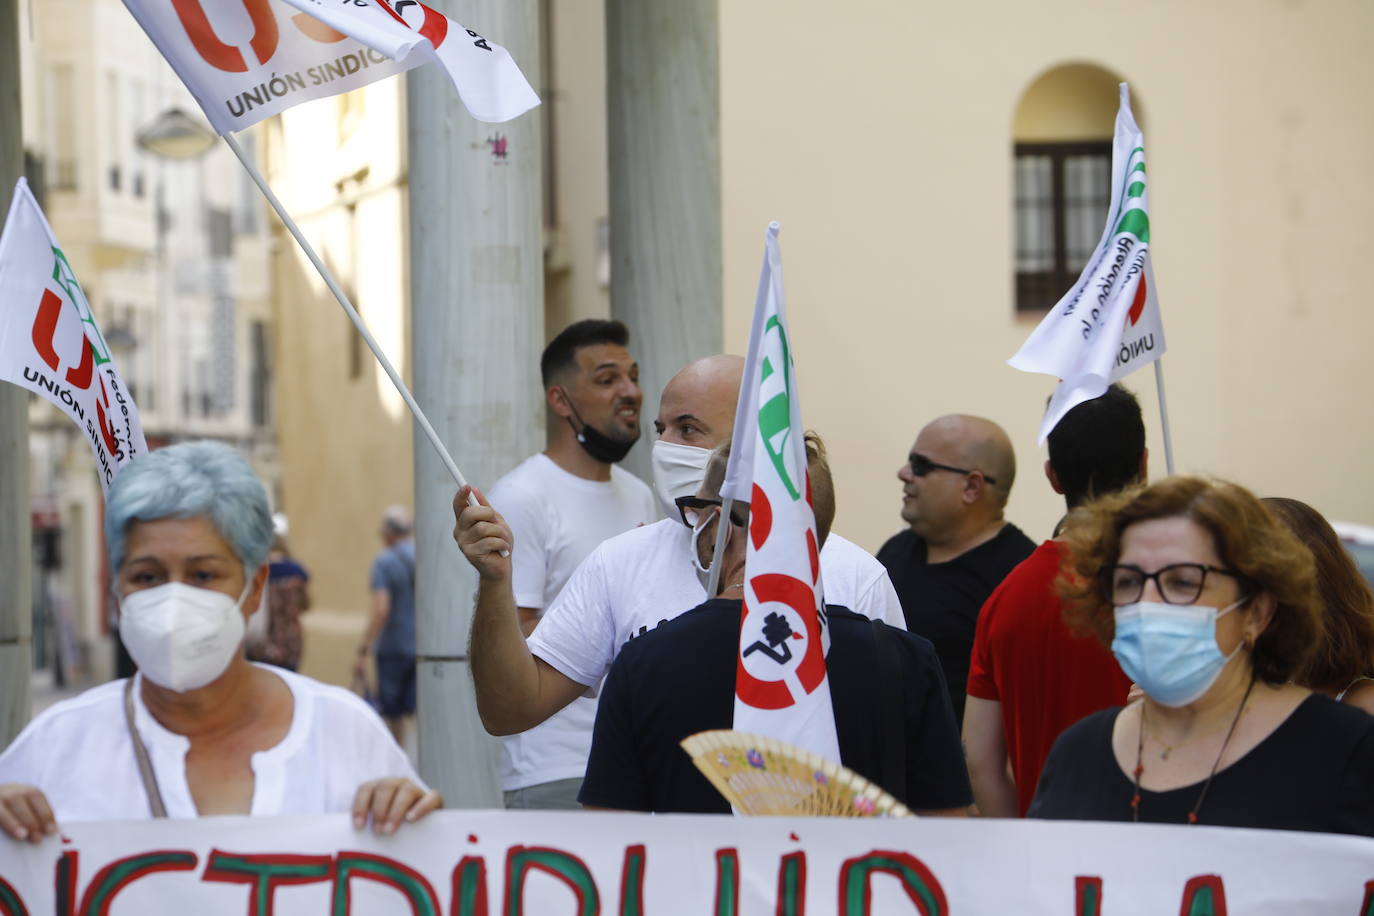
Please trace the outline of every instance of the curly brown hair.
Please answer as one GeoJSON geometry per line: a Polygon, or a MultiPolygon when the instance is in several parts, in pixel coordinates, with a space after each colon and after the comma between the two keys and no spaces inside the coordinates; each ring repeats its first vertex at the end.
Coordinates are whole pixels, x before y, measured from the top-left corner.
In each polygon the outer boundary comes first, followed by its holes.
{"type": "Polygon", "coordinates": [[[1104,497],[1074,510],[1066,520],[1064,533],[1068,548],[1057,586],[1065,605],[1065,619],[1080,632],[1093,633],[1108,647],[1114,634],[1114,608],[1106,587],[1106,573],[1119,559],[1123,531],[1139,521],[1179,517],[1189,519],[1210,534],[1223,565],[1236,572],[1247,595],[1268,593],[1277,603],[1272,619],[1254,645],[1250,658],[1257,678],[1274,685],[1288,682],[1301,668],[1320,638],[1321,622],[1312,554],[1248,489],[1233,483],[1188,476],[1176,476],[1104,497]]]}
{"type": "Polygon", "coordinates": [[[1374,595],[1327,520],[1312,507],[1296,499],[1272,497],[1262,501],[1310,550],[1315,560],[1322,613],[1322,640],[1303,668],[1294,678],[1295,682],[1311,689],[1335,695],[1357,678],[1374,673],[1374,595]]]}

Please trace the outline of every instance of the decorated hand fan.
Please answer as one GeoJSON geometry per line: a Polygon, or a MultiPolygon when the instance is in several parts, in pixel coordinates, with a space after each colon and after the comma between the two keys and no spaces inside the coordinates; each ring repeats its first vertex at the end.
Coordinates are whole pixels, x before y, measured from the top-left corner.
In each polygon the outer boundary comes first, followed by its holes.
{"type": "Polygon", "coordinates": [[[690,736],[680,743],[696,766],[741,814],[762,815],[874,817],[913,817],[913,813],[893,796],[848,768],[793,745],[765,736],[727,730],[710,730],[690,736]]]}

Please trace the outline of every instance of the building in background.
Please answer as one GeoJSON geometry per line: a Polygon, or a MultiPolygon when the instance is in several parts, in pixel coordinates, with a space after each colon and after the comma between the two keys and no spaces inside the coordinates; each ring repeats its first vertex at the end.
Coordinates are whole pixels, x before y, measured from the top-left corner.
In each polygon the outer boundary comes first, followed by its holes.
{"type": "MultiPolygon", "coordinates": [[[[269,236],[261,197],[227,149],[210,135],[203,155],[179,162],[144,149],[137,138],[169,110],[181,109],[203,124],[193,99],[118,0],[58,0],[52,3],[20,4],[23,134],[29,180],[86,293],[137,405],[150,447],[193,438],[218,438],[243,450],[270,484],[278,477],[274,434],[269,236]]],[[[102,498],[88,446],[68,420],[39,398],[31,401],[31,485],[35,539],[35,650],[37,665],[91,681],[108,677],[112,667],[108,582],[101,532],[102,498]]]]}
{"type": "MultiPolygon", "coordinates": [[[[301,670],[327,680],[346,683],[367,607],[369,563],[378,548],[377,521],[387,505],[414,503],[412,421],[400,397],[294,241],[274,219],[272,252],[282,504],[291,521],[291,550],[312,572],[313,609],[303,620],[306,646],[301,670]]],[[[410,321],[409,194],[406,140],[406,76],[400,76],[335,97],[297,106],[263,123],[263,166],[269,182],[331,270],[400,374],[411,384],[413,364],[410,321]]],[[[568,14],[546,0],[541,5],[541,25],[548,36],[540,62],[524,69],[543,73],[542,106],[525,116],[545,119],[544,243],[546,339],[574,320],[609,314],[609,286],[603,17],[597,6],[568,14]]],[[[483,144],[493,169],[502,167],[505,132],[493,124],[483,144]]],[[[463,463],[462,443],[448,443],[460,467],[463,463]]],[[[463,302],[449,305],[461,315],[463,302]]]]}
{"type": "MultiPolygon", "coordinates": [[[[928,8],[918,4],[852,3],[838,17],[822,2],[720,3],[724,341],[737,352],[746,341],[766,220],[781,220],[790,322],[810,424],[828,438],[838,494],[836,529],[871,549],[899,527],[896,470],[922,423],[949,410],[986,415],[1004,426],[1015,444],[1021,474],[1007,511],[1033,538],[1047,537],[1061,510],[1048,487],[1034,485],[1046,452],[1036,444],[1037,427],[1055,379],[1016,372],[1005,364],[1043,315],[1027,297],[1038,274],[1054,267],[1056,245],[1081,255],[1077,240],[1101,234],[1090,197],[1101,194],[1092,147],[1111,137],[1118,80],[1128,81],[1147,145],[1154,270],[1169,348],[1163,360],[1178,470],[1231,477],[1264,495],[1295,495],[1337,519],[1374,521],[1374,429],[1357,408],[1372,376],[1367,355],[1374,315],[1363,303],[1360,249],[1374,188],[1353,178],[1374,136],[1374,119],[1351,107],[1349,89],[1374,79],[1374,58],[1358,50],[1374,31],[1374,6],[1349,0],[1319,4],[1271,1],[1119,6],[1057,0],[928,8]],[[1054,161],[1062,163],[1060,193],[1054,190],[1054,161]]],[[[1125,379],[1145,409],[1153,476],[1166,473],[1153,374],[1147,370],[1125,379]]]]}
{"type": "MultiPolygon", "coordinates": [[[[369,605],[368,570],[379,545],[379,519],[387,505],[413,505],[413,458],[410,415],[397,392],[302,251],[273,216],[270,266],[277,361],[277,407],[281,452],[281,508],[289,516],[291,553],[311,571],[312,610],[303,618],[304,652],[301,671],[346,684],[369,605]]],[[[264,173],[287,209],[336,278],[399,373],[411,382],[408,296],[406,159],[403,142],[405,83],[402,77],[378,82],[349,93],[298,106],[263,123],[264,173]]]]}
{"type": "MultiPolygon", "coordinates": [[[[1016,372],[1004,364],[1067,284],[1101,231],[1117,81],[1128,80],[1148,144],[1154,265],[1170,348],[1166,363],[1179,470],[1225,474],[1263,493],[1298,496],[1337,518],[1374,522],[1373,428],[1348,407],[1371,380],[1365,353],[1374,322],[1360,295],[1360,239],[1374,191],[1355,177],[1374,125],[1349,107],[1350,87],[1370,84],[1374,63],[1361,44],[1374,29],[1374,7],[1351,0],[1125,7],[1064,1],[959,7],[858,3],[839,16],[817,2],[700,3],[719,42],[719,120],[721,289],[706,310],[721,321],[727,350],[745,348],[766,222],[781,220],[793,341],[811,425],[828,439],[838,495],[837,529],[871,549],[900,525],[897,469],[916,430],[934,415],[960,410],[992,417],[1013,436],[1024,478],[1039,473],[1036,426],[1055,380],[1016,372]]],[[[219,434],[247,444],[280,421],[279,505],[290,514],[293,550],[312,571],[316,607],[307,618],[306,671],[343,679],[366,606],[366,569],[382,507],[413,501],[413,429],[403,405],[304,258],[275,223],[249,216],[248,188],[218,152],[194,164],[159,163],[139,154],[125,128],[184,95],[115,0],[54,0],[39,7],[25,69],[27,136],[46,177],[48,210],[78,269],[143,407],[149,435],[219,434]],[[214,261],[230,238],[236,265],[232,348],[217,348],[214,261]],[[156,187],[167,193],[166,270],[159,272],[156,187]],[[210,380],[232,377],[238,388],[223,402],[210,380]]],[[[339,278],[404,376],[413,373],[408,208],[409,200],[403,78],[294,108],[260,126],[259,149],[271,182],[339,278]]],[[[606,7],[543,3],[541,62],[545,153],[545,337],[575,318],[609,314],[606,7]]],[[[57,429],[37,436],[39,509],[93,533],[99,491],[57,429]]],[[[1060,510],[1046,487],[1020,485],[1007,511],[1036,536],[1047,536],[1060,510]]],[[[64,578],[97,583],[95,535],[63,539],[64,578]]],[[[1155,475],[1164,473],[1153,377],[1143,372],[1126,380],[1145,405],[1155,475]]],[[[485,146],[500,169],[504,133],[493,124],[485,146]]],[[[682,73],[652,74],[670,87],[682,73]]],[[[463,443],[448,443],[461,466],[463,443]]]]}

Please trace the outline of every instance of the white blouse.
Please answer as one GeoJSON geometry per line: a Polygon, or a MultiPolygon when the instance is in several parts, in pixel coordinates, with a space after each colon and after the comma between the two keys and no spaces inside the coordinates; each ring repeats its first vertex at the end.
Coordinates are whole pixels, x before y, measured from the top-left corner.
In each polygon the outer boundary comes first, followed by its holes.
{"type": "MultiPolygon", "coordinates": [[[[422,784],[409,761],[375,712],[353,693],[279,668],[261,665],[283,680],[293,694],[294,706],[290,728],[280,744],[252,755],[251,764],[255,779],[251,815],[258,816],[344,812],[350,809],[358,786],[371,779],[401,776],[422,784]]],[[[124,678],[94,688],[49,708],[32,721],[0,756],[0,782],[35,785],[45,793],[59,824],[65,821],[141,819],[151,815],[129,735],[123,703],[124,678]]],[[[146,710],[135,674],[134,721],[147,749],[169,818],[190,818],[198,816],[186,778],[185,757],[191,743],[187,737],[168,731],[146,710]]]]}

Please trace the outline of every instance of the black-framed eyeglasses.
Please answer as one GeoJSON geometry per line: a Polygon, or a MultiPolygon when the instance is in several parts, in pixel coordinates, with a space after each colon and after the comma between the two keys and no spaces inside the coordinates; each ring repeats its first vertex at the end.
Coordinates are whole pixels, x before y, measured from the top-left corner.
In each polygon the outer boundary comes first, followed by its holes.
{"type": "Polygon", "coordinates": [[[1197,601],[1205,585],[1207,574],[1219,573],[1240,579],[1240,574],[1229,569],[1205,564],[1180,563],[1165,566],[1152,573],[1147,573],[1135,565],[1119,564],[1105,570],[1104,579],[1108,599],[1116,606],[1131,604],[1140,600],[1146,581],[1153,579],[1161,598],[1168,604],[1189,605],[1197,601]]]}
{"type": "MultiPolygon", "coordinates": [[[[707,498],[690,495],[675,498],[674,502],[680,513],[682,521],[687,527],[695,529],[703,519],[705,510],[722,507],[723,501],[719,498],[707,498]]],[[[743,516],[737,513],[732,509],[731,520],[735,525],[743,527],[745,522],[743,516]]]]}
{"type": "MultiPolygon", "coordinates": [[[[966,469],[938,463],[919,453],[911,453],[909,457],[909,463],[913,475],[922,478],[934,470],[943,470],[966,475],[974,473],[976,469],[966,469]]],[[[996,479],[983,472],[978,471],[989,484],[997,484],[996,479]]]]}

